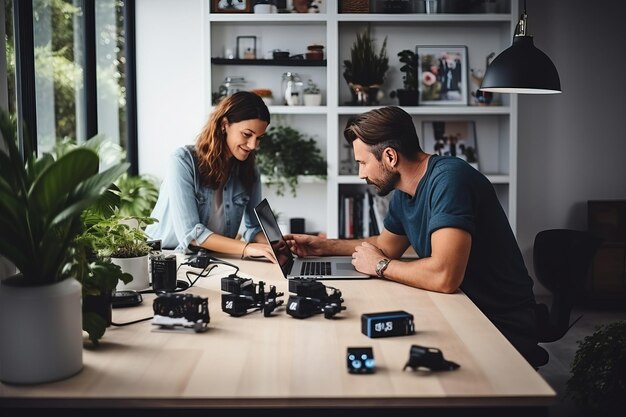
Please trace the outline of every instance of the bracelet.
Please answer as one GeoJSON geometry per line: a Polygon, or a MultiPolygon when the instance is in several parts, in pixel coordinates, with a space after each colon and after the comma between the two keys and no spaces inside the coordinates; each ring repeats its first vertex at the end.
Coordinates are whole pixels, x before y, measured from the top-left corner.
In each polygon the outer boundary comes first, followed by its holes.
{"type": "Polygon", "coordinates": [[[244,247],[241,255],[241,257],[242,261],[245,257],[245,251],[246,249],[250,243],[251,242],[247,242],[244,247]]]}

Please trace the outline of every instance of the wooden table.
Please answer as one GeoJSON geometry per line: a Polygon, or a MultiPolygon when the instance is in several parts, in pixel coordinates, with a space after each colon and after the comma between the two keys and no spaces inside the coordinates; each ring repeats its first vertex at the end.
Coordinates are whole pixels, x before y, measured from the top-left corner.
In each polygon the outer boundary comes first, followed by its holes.
{"type": "MultiPolygon", "coordinates": [[[[221,310],[221,278],[234,270],[229,266],[219,266],[188,291],[208,298],[210,314],[209,330],[203,333],[183,333],[157,330],[150,320],[122,327],[110,326],[96,349],[86,340],[83,371],[69,379],[35,386],[0,385],[0,403],[1,407],[158,408],[222,408],[286,410],[290,407],[371,410],[400,410],[442,407],[466,411],[468,406],[494,411],[500,407],[531,407],[541,411],[555,400],[555,392],[463,293],[448,295],[425,291],[383,280],[323,281],[326,285],[341,289],[346,309],[331,320],[320,314],[304,319],[296,319],[286,314],[285,304],[268,317],[257,311],[241,317],[232,317],[221,310]],[[415,335],[371,339],[361,333],[361,314],[404,309],[414,315],[415,335]],[[441,348],[445,358],[462,365],[457,371],[432,373],[404,370],[412,344],[441,348]],[[346,348],[372,346],[377,366],[374,375],[355,375],[347,372],[346,348]]],[[[226,261],[239,264],[241,276],[276,286],[286,304],[289,295],[287,282],[282,276],[277,265],[264,262],[244,261],[223,257],[226,261]]],[[[113,323],[123,323],[151,316],[154,295],[145,295],[141,306],[113,310],[113,323]]],[[[187,270],[198,271],[183,265],[179,270],[179,280],[187,270]]]]}

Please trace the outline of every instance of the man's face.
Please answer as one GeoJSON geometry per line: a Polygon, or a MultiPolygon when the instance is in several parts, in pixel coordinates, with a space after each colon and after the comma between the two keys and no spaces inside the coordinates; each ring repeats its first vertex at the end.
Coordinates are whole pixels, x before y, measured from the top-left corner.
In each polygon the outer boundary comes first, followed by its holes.
{"type": "Polygon", "coordinates": [[[367,183],[374,186],[378,195],[385,196],[395,189],[401,175],[387,162],[384,152],[382,158],[379,162],[374,155],[370,152],[370,147],[358,138],[353,143],[353,147],[355,158],[359,165],[359,178],[365,179],[367,183]]]}

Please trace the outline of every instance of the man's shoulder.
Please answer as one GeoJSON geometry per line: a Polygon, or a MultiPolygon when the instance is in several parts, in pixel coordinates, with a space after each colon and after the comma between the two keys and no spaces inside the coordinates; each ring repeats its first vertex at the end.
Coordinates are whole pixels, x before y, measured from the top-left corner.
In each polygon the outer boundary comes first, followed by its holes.
{"type": "Polygon", "coordinates": [[[435,175],[447,174],[453,176],[459,176],[466,178],[478,177],[483,176],[480,172],[470,165],[463,159],[453,156],[437,156],[433,163],[432,173],[435,175]]]}

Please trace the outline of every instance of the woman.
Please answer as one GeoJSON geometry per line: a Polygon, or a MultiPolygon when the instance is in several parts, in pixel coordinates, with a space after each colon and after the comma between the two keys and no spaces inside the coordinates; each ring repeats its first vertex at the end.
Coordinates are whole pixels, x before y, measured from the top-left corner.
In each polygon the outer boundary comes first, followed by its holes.
{"type": "Polygon", "coordinates": [[[270,122],[270,116],[268,108],[259,96],[250,92],[239,92],[223,99],[213,112],[197,139],[195,146],[189,145],[177,149],[170,158],[169,171],[161,187],[159,197],[152,214],[159,222],[148,226],[146,232],[153,239],[160,239],[163,248],[185,253],[190,246],[201,247],[211,251],[254,258],[267,258],[274,263],[274,257],[263,235],[253,210],[261,200],[261,189],[260,176],[253,153],[270,122]],[[244,241],[236,239],[243,217],[245,222],[244,241]]]}

